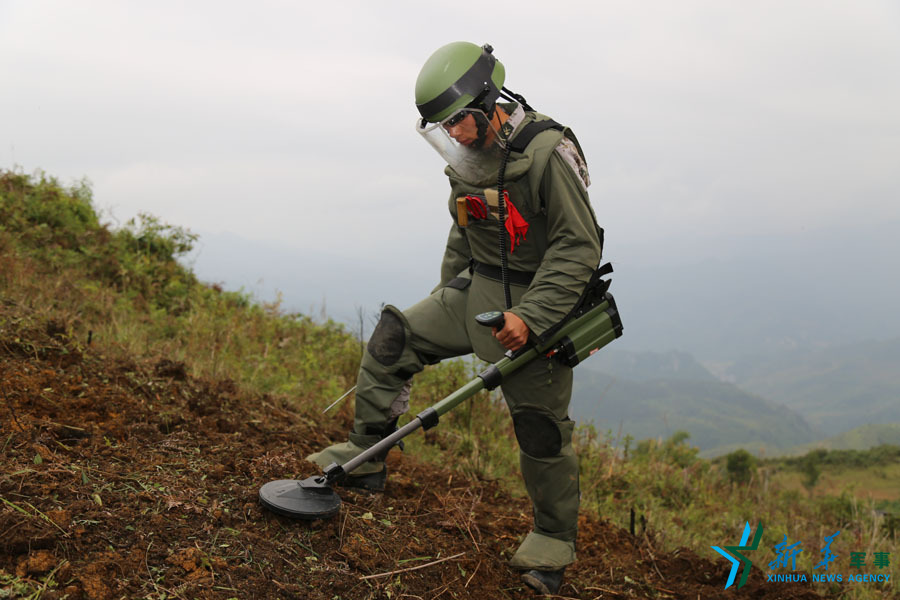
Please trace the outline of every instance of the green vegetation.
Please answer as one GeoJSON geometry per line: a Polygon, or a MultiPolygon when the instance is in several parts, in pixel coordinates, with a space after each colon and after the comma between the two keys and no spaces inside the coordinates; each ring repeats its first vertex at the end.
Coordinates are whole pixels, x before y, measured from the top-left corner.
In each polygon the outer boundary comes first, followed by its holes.
{"type": "MultiPolygon", "coordinates": [[[[144,215],[117,231],[99,221],[86,182],[67,188],[47,176],[0,171],[0,337],[4,344],[18,345],[18,332],[36,327],[69,339],[72,351],[97,353],[121,360],[170,361],[198,378],[229,378],[249,393],[276,395],[288,399],[313,428],[322,425],[320,409],[355,382],[361,344],[340,324],[282,312],[278,304],[259,304],[245,294],[203,284],[176,260],[196,241],[194,234],[144,215]]],[[[843,531],[835,546],[844,557],[851,551],[891,552],[891,584],[886,588],[874,584],[816,589],[831,596],[865,599],[897,594],[900,571],[900,525],[875,511],[877,499],[863,500],[852,485],[859,470],[894,484],[894,496],[882,498],[881,510],[897,510],[898,448],[884,447],[861,453],[818,452],[798,460],[758,461],[740,449],[713,461],[702,459],[686,431],[677,431],[665,440],[635,440],[585,426],[576,433],[584,508],[628,528],[632,509],[641,519],[635,535],[645,536],[651,547],[673,550],[684,546],[715,561],[722,560],[709,546],[736,543],[745,522],[764,522],[766,548],[753,557],[755,568],[763,569],[775,557],[771,546],[785,534],[792,541],[801,540],[806,551],[798,557],[798,570],[811,573],[826,534],[843,531]],[[797,488],[798,472],[806,464],[809,489],[797,488]],[[830,478],[835,472],[848,474],[843,482],[830,478]]],[[[460,478],[500,479],[511,489],[524,494],[518,473],[518,449],[506,408],[499,394],[481,393],[444,417],[439,428],[410,437],[407,451],[446,465],[451,461],[460,478]]],[[[479,366],[459,359],[428,369],[416,379],[410,414],[415,414],[472,378],[479,366]]],[[[759,413],[739,406],[747,398],[733,395],[738,420],[728,427],[750,424],[759,413]]],[[[341,407],[338,418],[350,425],[350,402],[341,407]]],[[[697,391],[670,383],[682,396],[691,397],[697,391]]]]}
{"type": "Polygon", "coordinates": [[[756,473],[756,460],[750,453],[743,449],[740,449],[731,453],[726,456],[726,470],[732,482],[743,484],[749,483],[752,478],[756,473]]]}
{"type": "Polygon", "coordinates": [[[900,446],[882,445],[868,450],[813,450],[802,456],[796,457],[766,459],[761,461],[765,469],[772,474],[772,479],[781,487],[794,490],[805,489],[807,495],[824,498],[845,493],[850,494],[862,501],[871,503],[872,509],[889,513],[885,518],[888,524],[900,517],[900,487],[896,484],[900,477],[900,446]]]}
{"type": "Polygon", "coordinates": [[[797,456],[805,454],[811,450],[817,449],[836,450],[865,450],[882,445],[900,445],[900,423],[878,423],[860,426],[835,436],[795,447],[789,448],[783,452],[784,455],[797,456]]]}
{"type": "Polygon", "coordinates": [[[879,465],[890,465],[900,463],[900,446],[884,444],[867,450],[830,450],[821,449],[811,450],[805,456],[779,459],[771,459],[767,462],[774,464],[780,464],[790,468],[802,467],[805,463],[813,462],[819,465],[835,468],[864,468],[879,465]]]}

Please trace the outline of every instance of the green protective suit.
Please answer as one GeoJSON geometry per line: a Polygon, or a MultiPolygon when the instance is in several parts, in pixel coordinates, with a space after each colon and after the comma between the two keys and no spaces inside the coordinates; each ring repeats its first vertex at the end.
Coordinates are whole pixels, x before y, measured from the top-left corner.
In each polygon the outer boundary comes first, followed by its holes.
{"type": "MultiPolygon", "coordinates": [[[[473,352],[484,361],[497,362],[506,351],[486,327],[478,325],[473,317],[481,312],[504,309],[503,285],[487,270],[470,267],[472,258],[479,265],[499,266],[498,222],[495,212],[483,219],[459,214],[466,196],[481,198],[486,205],[496,204],[496,173],[485,181],[463,181],[449,166],[446,171],[451,185],[449,208],[453,220],[441,269],[441,282],[429,296],[403,312],[387,305],[364,356],[357,383],[355,424],[349,440],[309,457],[324,468],[333,462],[343,463],[389,434],[406,405],[408,381],[428,364],[473,352]]],[[[510,270],[534,274],[530,283],[514,278],[511,284],[512,312],[521,318],[538,340],[563,319],[574,306],[601,258],[602,231],[598,226],[586,192],[588,178],[583,156],[571,131],[546,130],[536,135],[523,153],[512,153],[506,169],[505,185],[510,201],[529,227],[507,258],[510,270]]],[[[572,369],[552,359],[540,357],[503,380],[501,388],[512,414],[520,449],[520,466],[534,510],[534,527],[512,559],[512,567],[556,570],[574,561],[579,492],[578,465],[571,443],[575,423],[567,416],[572,387],[572,369]]],[[[526,123],[547,118],[514,105],[501,105],[510,116],[500,134],[513,139],[526,123]]],[[[358,468],[355,475],[381,471],[384,463],[374,461],[358,468]]]]}

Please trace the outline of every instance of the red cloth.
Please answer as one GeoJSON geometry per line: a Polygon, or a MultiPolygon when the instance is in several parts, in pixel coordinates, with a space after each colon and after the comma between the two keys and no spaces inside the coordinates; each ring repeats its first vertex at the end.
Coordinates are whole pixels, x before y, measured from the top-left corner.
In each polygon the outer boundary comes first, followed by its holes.
{"type": "MultiPolygon", "coordinates": [[[[514,252],[517,245],[525,240],[529,225],[509,199],[508,191],[504,189],[504,196],[507,216],[505,224],[506,229],[510,237],[510,253],[514,252]]],[[[478,196],[467,195],[465,198],[468,212],[474,219],[483,219],[487,217],[487,209],[483,199],[478,196]]]]}
{"type": "Polygon", "coordinates": [[[514,252],[517,244],[525,240],[529,224],[524,219],[509,199],[508,191],[504,190],[504,195],[506,207],[508,214],[505,225],[510,238],[510,253],[514,252]]]}

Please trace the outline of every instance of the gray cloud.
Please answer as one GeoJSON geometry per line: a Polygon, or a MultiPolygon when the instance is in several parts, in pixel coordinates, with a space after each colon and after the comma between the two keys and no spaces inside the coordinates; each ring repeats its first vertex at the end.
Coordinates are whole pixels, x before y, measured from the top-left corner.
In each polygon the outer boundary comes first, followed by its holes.
{"type": "Polygon", "coordinates": [[[858,225],[900,216],[898,162],[900,142],[900,16],[895,2],[766,2],[736,5],[712,2],[590,3],[517,3],[513,9],[486,15],[483,3],[457,3],[452,10],[415,3],[212,3],[60,2],[0,4],[0,64],[5,91],[0,98],[0,163],[94,181],[97,202],[123,220],[142,209],[181,225],[375,260],[384,252],[399,252],[411,242],[438,261],[447,226],[444,180],[439,160],[413,132],[412,86],[420,64],[437,46],[461,37],[492,43],[507,67],[508,83],[543,111],[574,127],[592,165],[594,205],[612,238],[669,248],[672,235],[765,233],[831,227],[848,220],[858,225]],[[389,236],[401,224],[412,232],[389,236]]]}

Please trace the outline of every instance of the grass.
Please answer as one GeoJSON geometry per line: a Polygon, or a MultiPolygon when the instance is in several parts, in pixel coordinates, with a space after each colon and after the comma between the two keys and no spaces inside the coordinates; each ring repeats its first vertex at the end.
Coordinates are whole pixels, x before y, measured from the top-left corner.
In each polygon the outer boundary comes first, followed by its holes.
{"type": "MultiPolygon", "coordinates": [[[[50,350],[20,343],[21,333],[38,329],[65,340],[67,351],[102,353],[127,365],[135,356],[158,362],[158,367],[203,378],[230,378],[242,391],[289,400],[296,413],[315,427],[321,409],[355,383],[361,344],[340,323],[282,311],[280,303],[260,303],[245,294],[202,283],[178,261],[197,236],[144,214],[117,231],[100,222],[93,208],[89,187],[83,182],[66,188],[48,176],[0,171],[0,332],[20,352],[39,354],[50,350]]],[[[736,477],[725,459],[702,460],[683,432],[664,440],[636,440],[582,426],[574,439],[580,463],[583,508],[628,528],[632,509],[654,547],[670,551],[685,546],[713,560],[721,559],[709,546],[736,543],[744,523],[765,522],[765,548],[754,557],[754,564],[762,567],[776,556],[771,546],[785,535],[806,549],[798,558],[798,570],[811,574],[825,535],[842,531],[834,546],[845,558],[850,551],[891,552],[890,579],[899,577],[898,526],[875,509],[900,511],[900,498],[896,488],[900,467],[889,449],[870,455],[818,453],[805,461],[744,461],[745,477],[736,477]],[[802,480],[818,472],[814,481],[804,487],[802,480]]],[[[525,494],[518,468],[518,449],[506,406],[498,393],[482,392],[442,418],[440,428],[407,439],[408,452],[446,466],[448,455],[461,477],[500,480],[514,493],[525,494]]],[[[434,403],[474,377],[482,367],[472,361],[456,360],[429,368],[415,379],[410,415],[434,403]]],[[[26,597],[47,585],[0,573],[0,591],[13,590],[26,597]]],[[[884,588],[868,584],[842,587],[834,593],[855,600],[884,597],[884,588]]],[[[348,427],[353,414],[350,401],[333,410],[348,427]]],[[[131,481],[143,490],[156,484],[135,474],[131,481]]],[[[819,591],[832,594],[826,584],[817,584],[819,591]]],[[[898,587],[893,581],[887,588],[896,596],[898,587]]],[[[82,482],[87,486],[91,474],[82,472],[82,482]]]]}
{"type": "Polygon", "coordinates": [[[35,580],[6,573],[0,569],[0,598],[19,598],[27,600],[36,600],[42,597],[48,591],[57,588],[58,584],[54,578],[59,567],[58,567],[40,580],[35,580]]]}
{"type": "Polygon", "coordinates": [[[835,467],[823,472],[814,486],[810,488],[801,481],[802,477],[801,472],[791,469],[778,470],[773,476],[773,480],[782,488],[819,496],[835,496],[847,491],[861,501],[872,500],[877,509],[885,509],[900,499],[900,488],[897,483],[900,479],[900,464],[857,468],[847,467],[835,467]]]}

